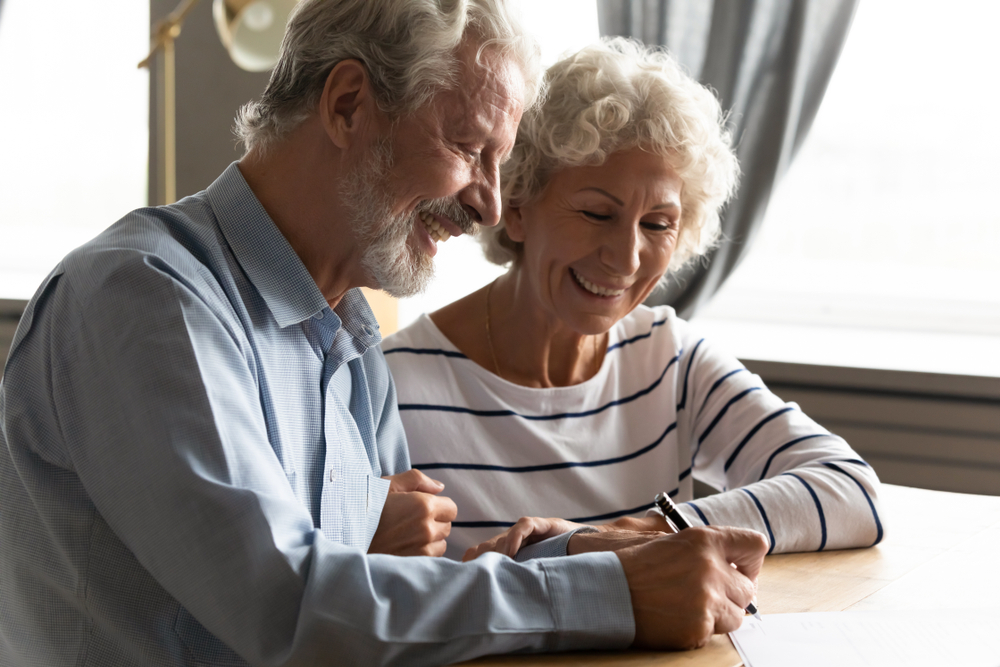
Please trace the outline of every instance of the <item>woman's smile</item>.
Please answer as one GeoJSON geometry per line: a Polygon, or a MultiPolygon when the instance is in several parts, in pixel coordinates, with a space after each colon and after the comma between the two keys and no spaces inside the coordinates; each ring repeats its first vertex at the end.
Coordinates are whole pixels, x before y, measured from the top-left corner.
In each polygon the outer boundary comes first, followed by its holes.
{"type": "Polygon", "coordinates": [[[614,152],[602,165],[569,167],[555,173],[537,200],[507,211],[506,230],[513,240],[523,244],[523,256],[514,270],[529,288],[521,294],[526,300],[517,304],[520,312],[534,312],[537,318],[551,322],[548,328],[584,336],[604,333],[646,299],[666,271],[675,248],[681,223],[682,179],[663,156],[635,147],[614,152]]]}
{"type": "Polygon", "coordinates": [[[578,285],[592,295],[603,298],[611,298],[620,296],[625,293],[626,288],[614,289],[603,287],[588,280],[573,268],[568,269],[578,285]]]}

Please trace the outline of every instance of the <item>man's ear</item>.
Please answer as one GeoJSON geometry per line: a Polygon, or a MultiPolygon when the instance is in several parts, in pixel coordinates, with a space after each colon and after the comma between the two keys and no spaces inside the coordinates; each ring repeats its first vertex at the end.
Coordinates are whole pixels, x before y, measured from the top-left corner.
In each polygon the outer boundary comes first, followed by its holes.
{"type": "Polygon", "coordinates": [[[360,61],[351,59],[338,62],[327,77],[318,110],[322,124],[331,141],[339,148],[347,149],[374,119],[372,116],[377,110],[366,68],[360,61]]]}
{"type": "Polygon", "coordinates": [[[510,205],[507,206],[504,212],[505,231],[510,239],[515,242],[523,243],[525,235],[523,221],[521,213],[521,208],[510,205]]]}

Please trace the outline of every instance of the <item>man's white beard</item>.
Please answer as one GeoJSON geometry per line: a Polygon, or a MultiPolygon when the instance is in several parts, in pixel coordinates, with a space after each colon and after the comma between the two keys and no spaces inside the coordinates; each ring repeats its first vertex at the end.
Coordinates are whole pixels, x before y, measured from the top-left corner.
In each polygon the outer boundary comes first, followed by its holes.
{"type": "Polygon", "coordinates": [[[352,212],[351,228],[357,233],[362,250],[362,265],[374,278],[382,290],[397,298],[412,296],[424,290],[433,276],[433,257],[411,246],[407,242],[417,223],[417,211],[406,214],[394,214],[389,174],[393,163],[392,138],[387,135],[377,142],[368,158],[344,180],[341,190],[343,200],[352,212]]]}

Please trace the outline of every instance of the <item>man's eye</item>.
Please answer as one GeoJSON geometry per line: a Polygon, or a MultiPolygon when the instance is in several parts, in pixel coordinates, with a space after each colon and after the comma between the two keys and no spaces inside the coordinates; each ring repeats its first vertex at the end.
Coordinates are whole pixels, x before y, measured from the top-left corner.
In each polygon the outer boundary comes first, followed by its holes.
{"type": "Polygon", "coordinates": [[[602,221],[606,221],[611,219],[611,215],[603,215],[591,211],[583,210],[581,212],[584,216],[594,220],[602,221]]]}

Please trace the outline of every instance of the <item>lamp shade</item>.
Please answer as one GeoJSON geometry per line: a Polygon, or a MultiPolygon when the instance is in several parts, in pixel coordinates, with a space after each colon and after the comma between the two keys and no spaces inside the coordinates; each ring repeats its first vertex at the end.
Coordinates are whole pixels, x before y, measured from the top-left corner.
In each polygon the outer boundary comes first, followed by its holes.
{"type": "Polygon", "coordinates": [[[222,42],[234,62],[242,69],[253,72],[267,71],[276,64],[287,21],[298,0],[214,0],[213,8],[214,20],[222,42]]]}

